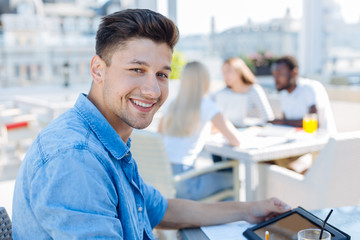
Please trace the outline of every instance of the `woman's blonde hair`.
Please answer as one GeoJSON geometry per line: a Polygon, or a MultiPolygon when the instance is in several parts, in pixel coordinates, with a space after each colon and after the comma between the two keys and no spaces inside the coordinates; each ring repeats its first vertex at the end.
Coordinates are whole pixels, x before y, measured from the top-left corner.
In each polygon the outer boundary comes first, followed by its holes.
{"type": "Polygon", "coordinates": [[[237,57],[232,57],[225,60],[223,65],[228,64],[233,68],[235,69],[239,76],[239,78],[244,84],[251,85],[257,82],[255,76],[249,68],[241,58],[237,57]]]}
{"type": "Polygon", "coordinates": [[[210,83],[209,73],[205,66],[199,62],[193,61],[195,62],[189,62],[184,68],[181,75],[181,79],[179,91],[176,99],[172,102],[163,118],[162,127],[161,131],[166,134],[172,136],[177,136],[181,137],[185,136],[189,136],[196,132],[200,126],[200,109],[203,96],[208,92],[210,83]]]}

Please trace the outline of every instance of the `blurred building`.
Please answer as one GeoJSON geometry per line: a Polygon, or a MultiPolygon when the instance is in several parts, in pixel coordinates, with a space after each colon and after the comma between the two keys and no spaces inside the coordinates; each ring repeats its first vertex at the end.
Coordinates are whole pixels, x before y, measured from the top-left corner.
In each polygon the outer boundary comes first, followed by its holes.
{"type": "MultiPolygon", "coordinates": [[[[95,36],[100,19],[104,15],[126,8],[147,8],[157,11],[159,0],[109,0],[105,1],[91,0],[0,0],[0,86],[3,87],[33,84],[62,84],[66,86],[72,83],[86,82],[90,80],[89,63],[95,51],[95,36]]],[[[176,19],[176,0],[168,0],[166,12],[176,19]]]]}
{"type": "MultiPolygon", "coordinates": [[[[9,8],[7,12],[2,12],[1,16],[2,28],[0,51],[1,63],[1,86],[13,86],[33,84],[53,84],[62,83],[66,81],[75,82],[87,81],[89,78],[89,58],[91,58],[94,52],[94,35],[96,31],[100,16],[97,12],[103,7],[93,1],[71,0],[7,0],[9,8]]],[[[120,4],[118,1],[118,9],[120,9],[120,4]]]]}
{"type": "Polygon", "coordinates": [[[296,56],[299,60],[301,73],[308,76],[319,75],[327,75],[337,73],[353,71],[360,76],[360,18],[358,23],[354,24],[346,24],[341,16],[339,5],[333,0],[303,0],[303,4],[304,14],[302,19],[294,19],[288,9],[285,13],[283,17],[261,23],[253,22],[250,18],[246,24],[231,28],[221,32],[216,32],[214,26],[215,19],[210,19],[211,31],[208,35],[196,35],[183,37],[177,46],[179,50],[184,52],[191,57],[195,54],[206,56],[210,53],[214,56],[224,59],[230,56],[251,56],[258,52],[268,52],[275,56],[278,56],[287,54],[296,56]]]}
{"type": "MultiPolygon", "coordinates": [[[[219,33],[215,32],[214,27],[211,27],[212,31],[209,36],[209,40],[205,41],[202,35],[184,37],[179,44],[179,47],[185,51],[193,45],[197,45],[202,44],[201,50],[205,47],[211,47],[213,52],[223,58],[234,56],[247,55],[262,51],[266,51],[271,52],[276,55],[286,54],[297,54],[298,44],[298,35],[300,28],[300,23],[299,19],[293,19],[289,10],[285,13],[283,18],[275,19],[268,22],[260,23],[256,23],[249,19],[247,23],[237,27],[231,28],[219,33]],[[198,41],[194,41],[197,37],[198,41]]],[[[211,18],[211,26],[213,26],[215,20],[211,18]]]]}

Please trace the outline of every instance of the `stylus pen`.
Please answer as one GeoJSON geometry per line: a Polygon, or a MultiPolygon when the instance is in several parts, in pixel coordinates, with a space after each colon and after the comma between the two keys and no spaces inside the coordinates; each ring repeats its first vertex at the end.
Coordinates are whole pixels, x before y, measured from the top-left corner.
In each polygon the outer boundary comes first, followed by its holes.
{"type": "Polygon", "coordinates": [[[269,231],[266,231],[265,234],[265,240],[269,240],[269,231]]]}

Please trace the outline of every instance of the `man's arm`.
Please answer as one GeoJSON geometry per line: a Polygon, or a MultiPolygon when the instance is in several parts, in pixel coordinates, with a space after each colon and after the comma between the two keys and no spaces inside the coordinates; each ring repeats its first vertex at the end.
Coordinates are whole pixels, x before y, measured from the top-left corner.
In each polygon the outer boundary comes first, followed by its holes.
{"type": "Polygon", "coordinates": [[[202,203],[194,201],[181,199],[168,199],[168,206],[164,217],[158,226],[160,228],[171,229],[175,229],[205,226],[210,225],[223,224],[235,221],[245,220],[251,223],[257,223],[262,222],[282,213],[290,210],[289,206],[283,202],[275,198],[265,200],[256,202],[230,202],[206,203],[202,203]]]}
{"type": "MultiPolygon", "coordinates": [[[[276,119],[268,122],[273,124],[286,125],[296,127],[302,127],[303,125],[303,119],[293,119],[295,120],[286,119],[284,115],[282,119],[276,119]]],[[[316,105],[312,105],[309,109],[309,112],[307,113],[317,113],[317,110],[316,105]]]]}
{"type": "Polygon", "coordinates": [[[289,119],[284,118],[282,119],[276,119],[271,121],[267,121],[270,123],[280,125],[284,125],[296,127],[302,127],[302,119],[293,120],[289,120],[289,119]]]}

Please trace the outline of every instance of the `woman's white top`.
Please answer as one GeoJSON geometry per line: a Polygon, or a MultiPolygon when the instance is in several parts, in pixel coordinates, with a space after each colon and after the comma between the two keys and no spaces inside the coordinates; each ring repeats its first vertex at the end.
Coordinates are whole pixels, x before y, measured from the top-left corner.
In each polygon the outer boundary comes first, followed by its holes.
{"type": "Polygon", "coordinates": [[[211,121],[215,115],[219,113],[219,109],[213,101],[207,97],[203,97],[200,108],[200,117],[201,121],[199,129],[190,136],[186,137],[182,137],[170,136],[164,133],[164,142],[169,159],[172,164],[182,164],[190,166],[193,166],[198,155],[202,150],[205,144],[206,139],[210,136],[211,132],[211,121]]]}
{"type": "Polygon", "coordinates": [[[253,84],[249,90],[245,93],[239,93],[235,92],[230,88],[225,88],[217,92],[213,96],[213,98],[220,110],[224,115],[227,118],[237,127],[243,127],[251,125],[250,119],[256,119],[255,124],[263,124],[270,120],[274,120],[274,115],[272,109],[264,91],[262,87],[258,84],[253,84]]]}

